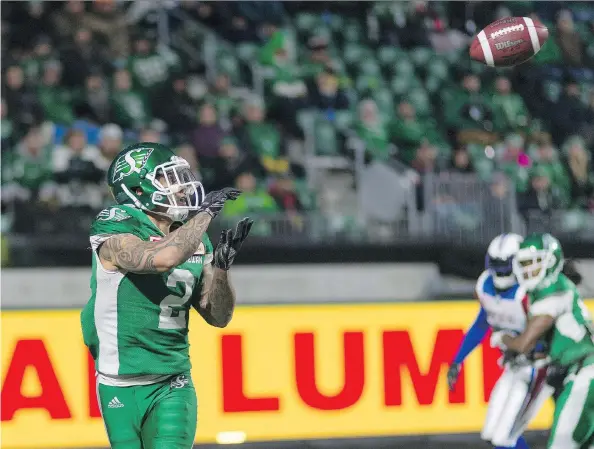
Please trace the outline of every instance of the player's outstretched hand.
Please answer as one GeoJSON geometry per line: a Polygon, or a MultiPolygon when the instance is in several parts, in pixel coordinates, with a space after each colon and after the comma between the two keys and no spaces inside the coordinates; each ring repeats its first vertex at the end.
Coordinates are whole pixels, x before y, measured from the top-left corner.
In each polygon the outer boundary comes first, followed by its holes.
{"type": "Polygon", "coordinates": [[[230,200],[234,200],[239,197],[242,191],[234,188],[225,188],[221,190],[209,192],[205,197],[198,210],[198,212],[206,212],[214,218],[220,213],[226,201],[230,200]]]}
{"type": "Polygon", "coordinates": [[[452,363],[449,368],[447,373],[447,377],[448,387],[449,391],[453,391],[457,382],[461,368],[461,364],[459,363],[452,363]]]}
{"type": "Polygon", "coordinates": [[[233,263],[234,259],[241,247],[243,242],[247,237],[251,229],[254,221],[247,217],[238,222],[234,231],[230,229],[224,230],[222,231],[220,239],[214,251],[214,260],[213,262],[216,267],[226,271],[230,268],[233,263]]]}

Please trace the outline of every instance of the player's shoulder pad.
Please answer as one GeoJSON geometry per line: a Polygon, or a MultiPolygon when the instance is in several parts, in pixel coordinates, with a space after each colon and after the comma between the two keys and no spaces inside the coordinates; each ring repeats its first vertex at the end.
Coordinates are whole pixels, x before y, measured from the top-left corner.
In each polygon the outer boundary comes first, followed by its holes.
{"type": "Polygon", "coordinates": [[[97,214],[91,225],[91,236],[102,234],[111,234],[130,233],[133,228],[138,225],[138,220],[136,217],[136,211],[135,209],[125,205],[116,205],[104,209],[97,214]]]}
{"type": "Polygon", "coordinates": [[[543,300],[551,296],[558,296],[568,291],[574,290],[576,287],[566,276],[561,273],[556,281],[547,286],[546,287],[534,290],[531,295],[531,302],[543,300]]]}

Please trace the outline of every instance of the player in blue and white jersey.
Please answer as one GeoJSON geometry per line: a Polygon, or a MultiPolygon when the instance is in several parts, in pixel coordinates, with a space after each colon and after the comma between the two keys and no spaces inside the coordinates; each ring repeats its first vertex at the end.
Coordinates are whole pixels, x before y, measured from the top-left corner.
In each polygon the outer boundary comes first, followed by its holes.
{"type": "MultiPolygon", "coordinates": [[[[512,261],[523,239],[520,235],[510,233],[497,236],[489,245],[486,257],[486,269],[480,276],[476,285],[476,295],[480,302],[480,309],[477,317],[465,335],[458,351],[448,371],[448,385],[451,391],[455,385],[464,360],[482,341],[490,329],[498,336],[502,330],[516,334],[521,333],[527,324],[528,298],[525,290],[519,285],[513,272],[512,261]]],[[[539,347],[532,358],[505,353],[502,361],[504,370],[491,393],[486,419],[480,437],[498,449],[508,448],[528,449],[528,445],[521,435],[529,422],[533,418],[547,398],[551,396],[553,389],[545,383],[547,359],[543,355],[544,348],[539,347]]],[[[490,345],[499,347],[501,343],[492,337],[490,345]]]]}

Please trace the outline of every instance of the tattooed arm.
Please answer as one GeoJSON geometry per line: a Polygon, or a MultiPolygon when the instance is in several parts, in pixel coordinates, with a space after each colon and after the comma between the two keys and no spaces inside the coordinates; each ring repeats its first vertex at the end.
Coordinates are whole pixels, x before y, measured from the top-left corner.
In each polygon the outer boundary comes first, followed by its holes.
{"type": "Polygon", "coordinates": [[[213,326],[222,328],[227,326],[233,315],[236,299],[234,290],[231,286],[229,276],[227,271],[217,268],[210,264],[206,264],[203,269],[202,280],[202,288],[199,303],[193,305],[207,323],[213,326]]]}
{"type": "Polygon", "coordinates": [[[186,223],[157,242],[146,242],[130,234],[117,235],[109,238],[97,249],[102,265],[109,270],[120,269],[140,274],[166,272],[187,260],[199,246],[203,235],[211,221],[221,210],[227,200],[235,200],[241,192],[232,188],[226,188],[219,191],[210,192],[203,200],[197,214],[186,223]]]}
{"type": "Polygon", "coordinates": [[[120,269],[140,274],[166,272],[187,260],[193,254],[200,244],[203,235],[212,219],[211,215],[204,212],[198,214],[188,222],[159,241],[155,242],[146,242],[131,234],[116,235],[106,240],[99,248],[98,252],[102,265],[109,270],[120,269]]]}

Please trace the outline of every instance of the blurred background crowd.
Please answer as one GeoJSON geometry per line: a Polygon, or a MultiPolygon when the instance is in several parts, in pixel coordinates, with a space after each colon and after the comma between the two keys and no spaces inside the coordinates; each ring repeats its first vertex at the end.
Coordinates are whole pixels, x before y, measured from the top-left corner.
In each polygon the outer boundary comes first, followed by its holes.
{"type": "Polygon", "coordinates": [[[2,2],[2,232],[12,246],[28,236],[87,233],[89,220],[110,200],[104,173],[115,155],[128,143],[146,141],[167,143],[190,162],[207,190],[236,185],[246,193],[225,207],[223,219],[247,214],[258,217],[256,235],[284,240],[295,238],[393,239],[428,236],[486,239],[506,230],[545,227],[554,232],[593,237],[594,221],[594,9],[590,2],[277,2],[173,1],[157,2],[75,1],[59,2],[2,2]],[[534,60],[513,69],[495,70],[469,60],[467,47],[475,33],[498,17],[530,15],[548,26],[551,36],[534,60]]]}

